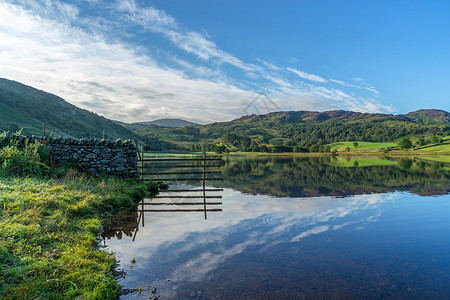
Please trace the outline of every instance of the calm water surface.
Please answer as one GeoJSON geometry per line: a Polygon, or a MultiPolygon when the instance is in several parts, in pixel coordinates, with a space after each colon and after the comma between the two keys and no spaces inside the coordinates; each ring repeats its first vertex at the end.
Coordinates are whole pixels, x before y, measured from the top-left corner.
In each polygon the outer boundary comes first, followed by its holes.
{"type": "MultiPolygon", "coordinates": [[[[226,162],[223,168],[225,180],[219,184],[225,191],[208,193],[222,196],[222,204],[208,207],[223,209],[217,212],[208,212],[206,221],[203,212],[146,212],[142,214],[136,210],[120,217],[110,224],[110,231],[105,232],[105,242],[109,250],[115,252],[126,275],[118,281],[126,288],[157,287],[156,294],[150,289],[124,295],[122,299],[146,299],[158,294],[160,299],[341,299],[358,298],[381,299],[450,299],[450,167],[420,160],[331,159],[327,158],[302,159],[296,158],[236,158],[226,162]]],[[[172,190],[187,186],[171,186],[172,190]]]]}

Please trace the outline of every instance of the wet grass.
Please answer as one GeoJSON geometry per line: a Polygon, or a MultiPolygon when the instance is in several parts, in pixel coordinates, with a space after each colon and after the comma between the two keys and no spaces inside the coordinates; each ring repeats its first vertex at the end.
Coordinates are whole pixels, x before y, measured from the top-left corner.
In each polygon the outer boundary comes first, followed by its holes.
{"type": "Polygon", "coordinates": [[[69,172],[63,179],[15,178],[0,178],[0,299],[116,299],[120,291],[120,287],[111,273],[116,261],[113,254],[97,249],[97,237],[102,227],[102,220],[116,212],[132,206],[134,201],[157,189],[155,184],[145,184],[137,181],[112,178],[92,179],[76,172],[69,172]]]}

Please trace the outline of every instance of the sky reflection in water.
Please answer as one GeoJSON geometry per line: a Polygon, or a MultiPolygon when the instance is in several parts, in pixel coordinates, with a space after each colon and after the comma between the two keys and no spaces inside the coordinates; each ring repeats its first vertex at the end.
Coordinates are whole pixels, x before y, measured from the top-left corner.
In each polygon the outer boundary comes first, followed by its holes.
{"type": "MultiPolygon", "coordinates": [[[[450,213],[450,197],[446,195],[430,197],[423,197],[405,192],[360,195],[338,198],[328,196],[304,198],[273,197],[266,195],[251,195],[227,188],[219,194],[223,196],[222,212],[209,213],[206,221],[201,213],[145,213],[145,226],[140,225],[134,243],[131,236],[122,235],[121,239],[114,238],[105,240],[110,250],[116,252],[122,268],[128,273],[120,282],[127,288],[156,286],[162,299],[256,299],[275,297],[282,299],[303,298],[324,298],[341,299],[353,297],[388,298],[450,298],[450,290],[447,285],[450,280],[450,228],[448,220],[450,213]],[[132,258],[136,258],[136,265],[131,263],[132,258]]],[[[125,299],[144,298],[152,294],[148,290],[140,294],[134,293],[121,297],[125,299]]]]}

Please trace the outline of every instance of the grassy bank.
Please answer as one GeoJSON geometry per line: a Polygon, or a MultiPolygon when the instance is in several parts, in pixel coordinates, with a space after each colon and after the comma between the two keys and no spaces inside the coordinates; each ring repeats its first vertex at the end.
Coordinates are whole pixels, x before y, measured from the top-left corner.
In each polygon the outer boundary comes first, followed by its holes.
{"type": "Polygon", "coordinates": [[[34,177],[18,178],[0,178],[0,299],[65,299],[69,298],[90,299],[115,299],[121,288],[114,279],[111,270],[115,263],[114,255],[97,249],[97,237],[101,229],[101,220],[116,211],[133,206],[133,201],[156,189],[155,184],[144,184],[136,181],[112,178],[92,179],[72,170],[60,179],[38,179],[34,177]]]}

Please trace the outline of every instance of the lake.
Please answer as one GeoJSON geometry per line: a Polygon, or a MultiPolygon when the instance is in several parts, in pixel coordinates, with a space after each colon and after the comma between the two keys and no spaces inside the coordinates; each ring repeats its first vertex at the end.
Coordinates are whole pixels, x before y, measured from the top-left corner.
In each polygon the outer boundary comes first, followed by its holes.
{"type": "MultiPolygon", "coordinates": [[[[107,251],[114,251],[124,272],[119,281],[129,293],[122,295],[122,299],[147,299],[158,295],[160,299],[333,299],[365,298],[374,299],[450,299],[450,166],[421,159],[399,159],[344,157],[319,157],[313,158],[291,157],[225,157],[222,168],[224,180],[208,184],[208,188],[222,188],[220,192],[208,192],[208,195],[220,195],[223,199],[207,199],[215,204],[207,207],[216,211],[203,212],[139,212],[141,206],[110,221],[103,236],[107,251]]],[[[173,185],[169,189],[198,188],[181,182],[173,185]]],[[[145,199],[144,203],[153,203],[164,199],[145,199]]],[[[168,204],[181,201],[167,198],[168,204]]]]}

